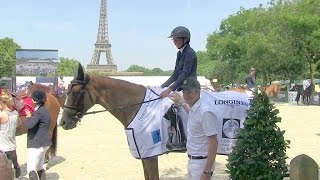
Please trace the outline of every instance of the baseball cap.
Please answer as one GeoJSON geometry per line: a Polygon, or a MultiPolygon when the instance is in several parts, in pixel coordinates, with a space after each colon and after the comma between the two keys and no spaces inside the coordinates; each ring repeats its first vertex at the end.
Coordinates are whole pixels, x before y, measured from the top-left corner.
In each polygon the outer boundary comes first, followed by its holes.
{"type": "Polygon", "coordinates": [[[197,81],[196,77],[189,77],[185,80],[184,81],[182,87],[183,90],[195,90],[200,89],[200,84],[198,80],[197,81]]]}

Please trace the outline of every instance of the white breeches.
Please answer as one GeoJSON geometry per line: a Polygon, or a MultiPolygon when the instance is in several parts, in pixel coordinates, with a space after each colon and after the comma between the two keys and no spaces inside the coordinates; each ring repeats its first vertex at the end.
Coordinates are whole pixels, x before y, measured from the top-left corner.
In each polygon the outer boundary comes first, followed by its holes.
{"type": "Polygon", "coordinates": [[[45,146],[47,147],[33,148],[28,148],[28,152],[27,167],[27,172],[29,173],[31,171],[38,171],[42,169],[43,169],[44,161],[46,152],[49,148],[49,146],[45,146]]]}

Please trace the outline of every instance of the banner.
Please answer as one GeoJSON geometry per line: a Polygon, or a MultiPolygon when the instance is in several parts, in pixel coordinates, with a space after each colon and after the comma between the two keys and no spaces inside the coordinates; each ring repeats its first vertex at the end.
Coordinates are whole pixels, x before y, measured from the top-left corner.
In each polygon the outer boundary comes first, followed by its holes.
{"type": "Polygon", "coordinates": [[[19,76],[42,76],[47,77],[49,74],[52,77],[56,76],[58,65],[58,50],[54,50],[34,49],[19,49],[17,50],[16,51],[16,75],[19,76]]]}

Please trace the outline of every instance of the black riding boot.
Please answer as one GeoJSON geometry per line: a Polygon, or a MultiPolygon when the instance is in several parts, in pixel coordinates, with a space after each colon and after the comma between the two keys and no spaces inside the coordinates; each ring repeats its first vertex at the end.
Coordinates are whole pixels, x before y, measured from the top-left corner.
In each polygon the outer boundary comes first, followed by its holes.
{"type": "Polygon", "coordinates": [[[15,173],[15,177],[17,178],[21,175],[21,171],[19,166],[15,168],[14,167],[15,173]]]}
{"type": "Polygon", "coordinates": [[[40,180],[46,180],[46,174],[44,169],[39,170],[41,171],[37,171],[39,176],[40,180]]]}
{"type": "Polygon", "coordinates": [[[39,179],[38,175],[36,171],[30,171],[29,174],[29,179],[32,180],[39,180],[39,179]]]}

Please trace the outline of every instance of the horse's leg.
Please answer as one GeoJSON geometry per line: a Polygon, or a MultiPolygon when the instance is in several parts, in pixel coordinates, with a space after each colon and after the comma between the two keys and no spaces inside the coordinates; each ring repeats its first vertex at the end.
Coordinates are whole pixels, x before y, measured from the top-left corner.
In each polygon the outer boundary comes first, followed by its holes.
{"type": "Polygon", "coordinates": [[[300,96],[300,92],[298,90],[297,95],[295,99],[295,100],[299,106],[300,96]]]}
{"type": "Polygon", "coordinates": [[[302,95],[302,100],[303,104],[306,104],[305,99],[306,99],[305,95],[302,95]]]}
{"type": "Polygon", "coordinates": [[[145,161],[141,160],[143,167],[145,180],[148,180],[148,174],[146,166],[145,161]]]}
{"type": "Polygon", "coordinates": [[[153,157],[142,159],[142,161],[144,172],[145,180],[159,180],[159,176],[158,161],[158,156],[155,156],[153,157]]]}

